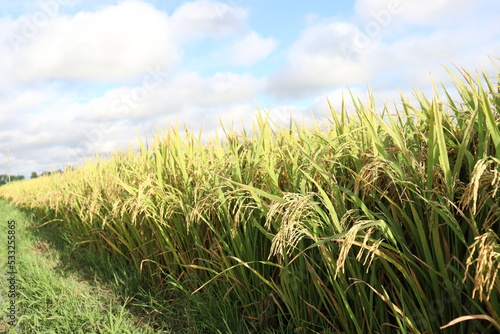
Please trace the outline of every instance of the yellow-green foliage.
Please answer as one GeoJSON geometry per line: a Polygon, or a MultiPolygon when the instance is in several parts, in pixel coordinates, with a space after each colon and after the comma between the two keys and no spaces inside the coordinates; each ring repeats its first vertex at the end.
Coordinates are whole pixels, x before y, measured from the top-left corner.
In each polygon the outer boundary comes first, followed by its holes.
{"type": "Polygon", "coordinates": [[[453,101],[448,93],[429,99],[419,93],[417,106],[402,97],[400,111],[389,113],[386,108],[376,110],[371,99],[367,105],[354,97],[355,110],[331,110],[327,124],[309,127],[292,123],[289,128],[277,128],[261,115],[251,134],[229,132],[207,144],[190,132],[171,128],[137,153],[118,153],[109,159],[90,162],[77,170],[0,187],[0,195],[58,225],[78,247],[91,247],[96,251],[107,250],[120,261],[130,261],[156,289],[162,289],[173,277],[197,294],[208,288],[219,291],[221,300],[229,300],[247,323],[257,331],[269,328],[307,333],[329,329],[331,333],[434,333],[449,324],[442,332],[493,332],[500,329],[499,269],[500,265],[499,221],[500,217],[500,161],[499,96],[498,85],[485,76],[475,79],[464,71],[465,84],[455,77],[460,101],[453,101]]]}

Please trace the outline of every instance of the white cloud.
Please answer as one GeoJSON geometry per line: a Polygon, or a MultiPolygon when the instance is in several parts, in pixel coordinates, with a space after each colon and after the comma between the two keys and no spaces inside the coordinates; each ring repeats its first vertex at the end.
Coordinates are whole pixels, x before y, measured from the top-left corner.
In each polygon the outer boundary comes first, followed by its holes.
{"type": "Polygon", "coordinates": [[[230,55],[231,63],[238,65],[251,65],[267,57],[276,47],[276,43],[273,38],[264,38],[260,37],[257,33],[252,31],[245,36],[241,38],[240,37],[236,43],[234,43],[230,51],[230,55]]]}
{"type": "Polygon", "coordinates": [[[449,9],[459,3],[440,0],[430,3],[425,7],[420,2],[400,1],[377,1],[359,0],[356,4],[359,17],[348,22],[319,23],[306,28],[288,51],[288,63],[269,77],[268,92],[276,97],[295,98],[314,95],[343,86],[360,84],[369,85],[376,89],[387,89],[390,85],[395,91],[399,85],[406,87],[430,86],[433,79],[449,83],[451,79],[442,66],[453,67],[452,62],[472,70],[483,67],[491,73],[496,69],[488,57],[500,54],[500,45],[497,41],[499,35],[491,27],[496,25],[498,18],[491,13],[491,1],[487,0],[471,2],[466,7],[449,9]],[[434,17],[439,27],[425,26],[421,29],[416,28],[420,18],[434,17]],[[469,8],[470,18],[464,8],[469,8]],[[444,13],[454,13],[451,16],[444,13]]]}
{"type": "Polygon", "coordinates": [[[464,22],[459,26],[449,26],[424,34],[409,34],[402,38],[380,43],[373,53],[373,62],[378,65],[378,83],[393,84],[397,80],[399,85],[418,87],[427,87],[431,85],[433,80],[447,84],[451,83],[452,79],[443,66],[455,71],[454,64],[472,71],[483,69],[489,73],[495,73],[496,69],[489,56],[494,56],[500,54],[500,45],[496,40],[496,32],[487,29],[496,22],[496,18],[485,17],[481,20],[464,22]],[[477,34],[477,29],[483,30],[483,34],[477,34]]]}
{"type": "Polygon", "coordinates": [[[279,97],[293,96],[298,97],[316,93],[323,88],[334,85],[364,82],[370,78],[371,72],[367,62],[370,55],[370,49],[366,49],[363,53],[353,55],[349,48],[359,31],[355,26],[349,23],[319,23],[304,30],[299,39],[293,44],[288,53],[289,64],[269,77],[268,89],[270,93],[279,97]]]}
{"type": "Polygon", "coordinates": [[[409,23],[422,24],[438,24],[447,18],[456,14],[456,13],[465,11],[473,1],[467,0],[421,0],[417,1],[399,0],[357,0],[355,4],[355,10],[359,17],[365,20],[377,20],[384,21],[393,19],[409,23]]]}
{"type": "Polygon", "coordinates": [[[136,1],[126,1],[114,6],[107,7],[94,13],[81,12],[72,17],[55,17],[31,39],[27,41],[27,45],[19,45],[20,50],[13,61],[17,68],[21,78],[27,81],[40,79],[87,80],[112,80],[129,79],[141,74],[145,71],[146,66],[159,65],[165,68],[169,67],[179,58],[178,51],[172,41],[172,34],[169,29],[166,15],[156,10],[150,5],[136,1]]]}
{"type": "Polygon", "coordinates": [[[88,119],[110,121],[124,119],[141,119],[166,114],[179,113],[185,110],[200,110],[217,106],[221,109],[234,104],[251,101],[258,93],[262,84],[261,80],[249,75],[243,75],[231,73],[217,73],[210,77],[202,77],[196,72],[186,72],[167,78],[156,87],[149,90],[141,86],[135,87],[122,87],[110,90],[103,95],[78,106],[80,115],[89,115],[88,119]]]}
{"type": "Polygon", "coordinates": [[[233,35],[240,32],[244,29],[247,16],[247,11],[238,7],[229,6],[221,2],[216,2],[209,0],[200,0],[193,2],[189,2],[182,5],[174,12],[171,18],[174,29],[181,40],[178,42],[184,43],[193,39],[207,36],[222,37],[233,35]]]}
{"type": "MultiPolygon", "coordinates": [[[[156,9],[152,5],[136,0],[127,0],[111,6],[105,6],[94,12],[79,12],[72,16],[62,16],[57,7],[22,16],[15,20],[4,18],[0,19],[0,47],[2,51],[0,68],[6,77],[13,82],[28,82],[47,79],[109,81],[131,80],[141,76],[150,66],[160,66],[166,71],[181,60],[183,45],[197,39],[208,37],[223,37],[242,33],[245,29],[247,12],[242,9],[207,0],[202,0],[186,3],[177,8],[170,17],[165,13],[156,9]]],[[[260,40],[250,35],[250,41],[264,48],[265,53],[270,51],[270,40],[260,40]]],[[[250,58],[240,58],[242,62],[249,62],[250,58]]],[[[235,56],[241,56],[240,51],[235,49],[235,56]]]]}
{"type": "Polygon", "coordinates": [[[39,91],[31,90],[27,90],[21,93],[9,92],[9,96],[3,96],[0,103],[2,111],[0,114],[0,116],[11,118],[15,115],[15,113],[21,110],[27,110],[31,108],[34,108],[41,104],[46,102],[48,98],[45,94],[39,91]]]}
{"type": "Polygon", "coordinates": [[[179,51],[173,42],[171,29],[168,23],[167,16],[150,5],[139,1],[126,1],[114,6],[110,6],[96,12],[79,12],[74,17],[56,16],[51,18],[44,27],[37,28],[31,36],[24,33],[23,26],[31,22],[25,17],[20,18],[14,25],[22,29],[13,32],[17,39],[18,52],[11,56],[11,70],[24,81],[41,79],[88,80],[111,80],[130,79],[145,72],[147,66],[161,65],[166,69],[179,59],[179,51]]]}

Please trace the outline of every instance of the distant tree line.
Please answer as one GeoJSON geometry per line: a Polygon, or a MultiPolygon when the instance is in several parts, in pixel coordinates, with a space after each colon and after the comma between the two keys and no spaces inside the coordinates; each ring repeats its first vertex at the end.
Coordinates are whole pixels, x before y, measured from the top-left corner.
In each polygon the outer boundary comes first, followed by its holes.
{"type": "Polygon", "coordinates": [[[9,175],[5,174],[1,174],[3,175],[0,175],[0,186],[8,183],[14,181],[20,180],[24,180],[26,176],[22,175],[10,175],[10,181],[9,179],[9,175]]]}
{"type": "MultiPolygon", "coordinates": [[[[26,179],[24,175],[10,175],[10,181],[9,179],[9,175],[5,174],[1,174],[3,175],[0,175],[0,186],[4,185],[10,182],[26,179]]],[[[37,178],[43,176],[49,176],[53,174],[61,173],[64,171],[60,170],[55,170],[57,171],[45,171],[40,174],[36,172],[32,172],[30,178],[32,179],[37,178]]]]}
{"type": "Polygon", "coordinates": [[[37,174],[37,172],[32,172],[30,178],[32,179],[43,176],[49,176],[53,174],[63,173],[63,170],[57,170],[55,171],[45,171],[40,174],[37,174]]]}

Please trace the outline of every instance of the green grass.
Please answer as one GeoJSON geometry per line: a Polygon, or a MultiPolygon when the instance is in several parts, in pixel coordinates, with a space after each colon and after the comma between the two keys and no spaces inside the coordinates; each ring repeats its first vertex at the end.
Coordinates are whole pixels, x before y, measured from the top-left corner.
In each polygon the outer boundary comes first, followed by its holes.
{"type": "MultiPolygon", "coordinates": [[[[152,297],[141,291],[137,273],[126,268],[115,264],[107,257],[98,257],[88,252],[74,252],[56,228],[47,226],[42,228],[36,228],[36,218],[20,211],[4,201],[0,201],[0,216],[4,219],[15,220],[17,224],[17,270],[18,288],[17,309],[18,323],[16,328],[10,328],[13,333],[152,333],[174,333],[172,330],[176,325],[172,318],[168,318],[158,310],[169,311],[152,297]],[[162,324],[166,319],[170,319],[169,323],[162,324]],[[157,329],[164,326],[164,330],[157,329]]],[[[4,220],[1,228],[5,241],[1,243],[0,252],[2,256],[2,279],[0,286],[3,296],[7,288],[4,276],[6,260],[6,229],[7,225],[4,220]]],[[[188,324],[182,318],[175,333],[181,333],[180,329],[188,324]]],[[[0,332],[6,332],[7,326],[4,320],[0,332]]],[[[9,303],[5,294],[3,303],[9,303]]],[[[7,304],[2,304],[3,313],[7,304]]],[[[171,310],[170,315],[175,315],[171,310]]],[[[183,318],[182,314],[176,315],[183,318]]]]}
{"type": "Polygon", "coordinates": [[[126,282],[123,286],[141,286],[161,304],[174,303],[180,311],[182,322],[194,331],[214,333],[261,332],[292,333],[496,333],[500,328],[500,241],[500,123],[498,78],[460,72],[462,79],[455,77],[458,100],[445,90],[429,98],[417,91],[415,105],[403,96],[396,111],[374,105],[372,95],[366,104],[352,95],[355,110],[331,110],[325,123],[309,127],[293,122],[287,128],[274,125],[262,112],[252,129],[236,133],[228,130],[208,143],[187,129],[170,128],[136,152],[121,152],[65,173],[0,187],[0,195],[33,212],[42,221],[59,229],[76,252],[89,252],[130,270],[139,279],[126,282]]]}

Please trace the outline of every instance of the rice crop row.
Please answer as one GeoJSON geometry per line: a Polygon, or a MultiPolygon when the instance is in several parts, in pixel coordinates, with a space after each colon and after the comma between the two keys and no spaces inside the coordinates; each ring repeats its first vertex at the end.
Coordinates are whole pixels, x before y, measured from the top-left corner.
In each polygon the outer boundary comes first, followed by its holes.
{"type": "Polygon", "coordinates": [[[271,331],[305,333],[493,333],[500,330],[500,207],[500,92],[497,79],[481,75],[474,77],[461,69],[459,78],[452,73],[459,98],[454,99],[448,90],[429,98],[415,91],[416,103],[403,96],[395,112],[386,107],[376,109],[372,96],[366,104],[353,95],[354,109],[331,110],[327,122],[308,127],[292,121],[287,128],[276,126],[261,112],[252,131],[226,131],[208,143],[191,131],[172,127],[156,137],[150,145],[142,143],[139,152],[122,152],[64,173],[0,186],[0,195],[46,219],[48,224],[57,224],[76,247],[88,247],[97,252],[105,251],[137,268],[152,289],[164,290],[174,279],[194,294],[212,294],[220,303],[236,309],[240,331],[271,331]]]}

